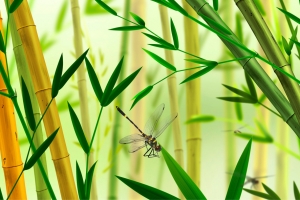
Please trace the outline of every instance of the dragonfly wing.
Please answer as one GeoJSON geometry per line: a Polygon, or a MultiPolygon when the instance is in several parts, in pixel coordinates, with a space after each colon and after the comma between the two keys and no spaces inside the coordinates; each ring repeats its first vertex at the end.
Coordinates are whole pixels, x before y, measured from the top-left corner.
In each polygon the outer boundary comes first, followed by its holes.
{"type": "Polygon", "coordinates": [[[155,129],[155,130],[152,137],[157,138],[161,135],[168,126],[177,118],[178,114],[174,115],[176,116],[169,117],[163,120],[163,122],[161,123],[157,129],[155,129]]]}
{"type": "Polygon", "coordinates": [[[145,141],[138,141],[140,142],[131,143],[130,145],[129,152],[132,153],[133,153],[144,147],[145,147],[145,141]]]}
{"type": "Polygon", "coordinates": [[[161,116],[163,111],[165,107],[165,106],[164,102],[162,105],[161,103],[151,115],[146,123],[146,124],[144,128],[144,130],[146,135],[152,135],[156,126],[157,126],[158,121],[161,116]]]}
{"type": "Polygon", "coordinates": [[[147,139],[142,136],[143,135],[137,134],[131,134],[133,135],[129,135],[123,138],[119,141],[119,143],[124,144],[133,143],[141,141],[145,141],[147,139]]]}

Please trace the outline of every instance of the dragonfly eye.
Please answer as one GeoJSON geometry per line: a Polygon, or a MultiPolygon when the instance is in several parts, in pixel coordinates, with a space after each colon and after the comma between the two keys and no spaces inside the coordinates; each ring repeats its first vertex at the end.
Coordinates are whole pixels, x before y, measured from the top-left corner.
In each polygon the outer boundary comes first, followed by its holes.
{"type": "Polygon", "coordinates": [[[155,148],[156,151],[161,151],[161,146],[159,145],[158,144],[155,148]]]}

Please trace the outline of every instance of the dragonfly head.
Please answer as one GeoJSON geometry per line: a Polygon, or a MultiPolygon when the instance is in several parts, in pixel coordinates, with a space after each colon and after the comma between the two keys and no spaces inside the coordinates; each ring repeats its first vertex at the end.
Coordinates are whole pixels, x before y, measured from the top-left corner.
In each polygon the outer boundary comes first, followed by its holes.
{"type": "Polygon", "coordinates": [[[160,145],[156,145],[155,147],[155,151],[160,152],[161,150],[161,146],[160,145]]]}

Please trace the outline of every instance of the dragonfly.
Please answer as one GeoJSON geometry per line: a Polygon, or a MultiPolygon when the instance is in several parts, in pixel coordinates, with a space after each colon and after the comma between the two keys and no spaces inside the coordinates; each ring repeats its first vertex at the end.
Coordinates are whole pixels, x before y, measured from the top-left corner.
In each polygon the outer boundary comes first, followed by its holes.
{"type": "Polygon", "coordinates": [[[158,125],[158,122],[163,112],[165,107],[165,103],[161,103],[151,115],[146,123],[145,127],[144,128],[144,132],[121,110],[117,105],[116,108],[120,114],[126,118],[129,122],[135,126],[135,127],[139,132],[139,133],[126,136],[119,141],[119,143],[124,144],[131,144],[129,151],[131,153],[133,153],[145,147],[146,147],[147,150],[144,156],[150,158],[157,157],[159,158],[158,152],[162,151],[161,150],[161,146],[158,144],[156,139],[160,136],[169,125],[177,118],[178,114],[174,116],[166,118],[163,122],[158,125]]]}
{"type": "Polygon", "coordinates": [[[235,130],[228,130],[224,130],[224,132],[232,132],[233,131],[233,133],[238,134],[239,133],[243,133],[239,130],[241,129],[247,126],[248,125],[243,125],[245,126],[242,126],[235,130]]]}
{"type": "MultiPolygon", "coordinates": [[[[251,183],[251,189],[260,183],[259,179],[270,177],[274,176],[272,175],[268,175],[270,176],[264,176],[254,177],[246,176],[246,180],[243,185],[245,186],[246,185],[250,183],[251,183]]],[[[241,177],[239,174],[234,174],[234,176],[238,176],[241,177]]],[[[227,173],[227,174],[231,174],[232,176],[232,173],[228,172],[227,173]]]]}

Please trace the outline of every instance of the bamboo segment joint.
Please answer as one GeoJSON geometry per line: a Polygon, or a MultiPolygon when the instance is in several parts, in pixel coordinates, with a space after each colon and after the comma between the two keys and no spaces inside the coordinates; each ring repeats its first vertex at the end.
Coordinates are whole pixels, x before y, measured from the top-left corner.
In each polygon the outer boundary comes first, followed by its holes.
{"type": "Polygon", "coordinates": [[[197,0],[186,0],[187,2],[196,12],[197,13],[206,5],[204,4],[209,4],[205,1],[201,1],[201,2],[197,0]]]}
{"type": "Polygon", "coordinates": [[[67,156],[56,159],[51,159],[54,161],[55,161],[67,158],[68,156],[69,158],[69,153],[67,156]]]}
{"type": "Polygon", "coordinates": [[[201,141],[203,139],[199,138],[190,138],[186,140],[187,142],[191,141],[200,140],[201,141]]]}
{"type": "Polygon", "coordinates": [[[34,24],[30,25],[23,26],[18,28],[17,31],[18,31],[24,28],[31,27],[31,26],[36,27],[36,25],[34,24]]]}
{"type": "Polygon", "coordinates": [[[2,167],[6,169],[18,167],[23,165],[23,161],[21,164],[12,166],[6,167],[3,165],[2,167]]]}

